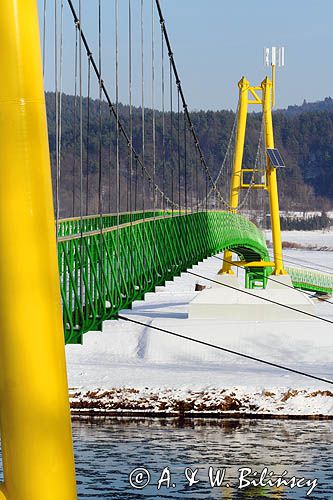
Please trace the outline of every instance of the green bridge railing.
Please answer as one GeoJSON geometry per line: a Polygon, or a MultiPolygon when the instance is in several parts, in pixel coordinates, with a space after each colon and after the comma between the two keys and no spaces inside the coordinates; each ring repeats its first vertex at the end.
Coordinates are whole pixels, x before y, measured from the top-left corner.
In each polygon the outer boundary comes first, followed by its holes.
{"type": "Polygon", "coordinates": [[[178,212],[173,214],[159,211],[142,213],[113,215],[70,219],[60,221],[58,227],[58,249],[65,338],[66,343],[79,343],[84,332],[101,329],[103,321],[114,317],[122,309],[130,307],[134,300],[143,299],[145,293],[173,278],[205,258],[228,248],[238,253],[243,260],[269,259],[268,253],[263,234],[256,226],[243,216],[220,211],[199,212],[186,214],[178,212]]]}
{"type": "MultiPolygon", "coordinates": [[[[205,211],[192,213],[159,211],[152,211],[104,215],[60,220],[58,224],[58,253],[65,336],[66,343],[80,343],[83,333],[94,330],[102,330],[102,321],[114,318],[120,310],[131,307],[133,301],[143,299],[146,292],[154,291],[155,287],[165,283],[202,260],[226,249],[230,249],[247,262],[261,260],[270,261],[263,233],[245,217],[227,212],[217,211],[205,211]]],[[[333,275],[289,267],[287,271],[290,275],[294,286],[299,289],[331,294],[333,290],[333,275]]]]}
{"type": "Polygon", "coordinates": [[[333,275],[325,273],[291,267],[287,267],[286,270],[290,276],[294,286],[297,288],[304,290],[331,295],[333,292],[333,275]]]}
{"type": "MultiPolygon", "coordinates": [[[[134,222],[138,220],[146,219],[154,217],[158,217],[164,215],[171,215],[172,212],[158,210],[154,211],[149,211],[141,212],[143,211],[131,212],[125,212],[117,214],[94,215],[64,219],[60,220],[58,224],[58,236],[60,237],[75,235],[101,229],[102,228],[108,228],[128,223],[134,222]]],[[[174,211],[172,215],[177,215],[182,212],[174,211]]]]}

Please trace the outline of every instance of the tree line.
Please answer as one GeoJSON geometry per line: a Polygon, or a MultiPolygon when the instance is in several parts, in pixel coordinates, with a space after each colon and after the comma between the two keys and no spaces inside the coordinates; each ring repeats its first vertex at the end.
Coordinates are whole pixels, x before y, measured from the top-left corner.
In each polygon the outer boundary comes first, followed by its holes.
{"type": "MultiPolygon", "coordinates": [[[[301,106],[298,113],[295,108],[276,111],[273,115],[275,142],[286,164],[286,169],[279,169],[278,175],[280,204],[283,210],[311,210],[328,211],[333,205],[333,107],[330,100],[323,106],[301,106]]],[[[82,100],[82,131],[79,122],[80,110],[78,100],[73,96],[63,95],[61,109],[61,216],[68,216],[78,212],[79,171],[81,167],[87,188],[87,210],[92,213],[98,209],[98,196],[99,168],[102,163],[102,186],[105,199],[112,211],[115,195],[115,162],[117,146],[117,132],[115,120],[111,117],[107,103],[103,102],[100,109],[98,100],[82,100]],[[80,149],[82,152],[82,165],[78,165],[80,149]],[[81,131],[82,142],[80,146],[81,131]]],[[[158,184],[163,186],[169,196],[184,196],[184,178],[186,174],[184,163],[185,147],[184,140],[178,141],[178,126],[183,139],[183,114],[155,111],[156,142],[154,151],[152,137],[152,110],[146,109],[145,114],[145,164],[150,172],[154,156],[156,165],[155,179],[158,184]],[[180,169],[180,182],[174,180],[176,169],[180,169]],[[183,160],[178,163],[179,155],[183,160]]],[[[203,151],[213,176],[217,175],[226,151],[235,117],[233,111],[223,110],[219,111],[193,111],[191,115],[203,151]]],[[[260,113],[250,113],[248,120],[243,166],[250,167],[254,165],[262,119],[260,113]]],[[[120,137],[118,141],[120,175],[119,184],[121,188],[120,204],[123,210],[128,206],[128,186],[134,179],[129,179],[128,150],[126,141],[120,137]]],[[[55,94],[48,92],[46,98],[50,148],[54,180],[55,176],[56,141],[55,126],[55,94]]],[[[142,117],[140,108],[133,108],[132,119],[133,144],[138,153],[142,154],[142,117]]],[[[204,176],[200,174],[196,184],[192,182],[189,188],[193,197],[204,194],[204,176]]],[[[130,129],[129,106],[119,105],[119,116],[126,130],[130,129]]],[[[195,163],[194,147],[190,148],[190,137],[188,133],[187,138],[187,162],[195,163]]],[[[140,192],[149,195],[149,186],[140,192]]]]}

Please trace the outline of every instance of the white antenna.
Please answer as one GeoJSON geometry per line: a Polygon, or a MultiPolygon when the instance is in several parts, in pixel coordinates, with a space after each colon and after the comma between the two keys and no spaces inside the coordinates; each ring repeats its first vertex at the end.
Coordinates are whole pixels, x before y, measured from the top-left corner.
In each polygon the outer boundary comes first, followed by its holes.
{"type": "Polygon", "coordinates": [[[270,48],[264,48],[264,65],[267,66],[277,66],[281,67],[284,66],[284,47],[274,47],[270,48]]]}
{"type": "Polygon", "coordinates": [[[264,64],[265,66],[269,66],[270,64],[270,49],[268,48],[264,48],[264,64]]]}
{"type": "Polygon", "coordinates": [[[264,66],[272,66],[272,105],[274,108],[275,102],[275,98],[276,70],[276,66],[280,67],[284,66],[284,47],[273,47],[271,48],[264,48],[264,66]]]}
{"type": "Polygon", "coordinates": [[[279,50],[279,66],[284,66],[284,47],[280,47],[279,50]]]}

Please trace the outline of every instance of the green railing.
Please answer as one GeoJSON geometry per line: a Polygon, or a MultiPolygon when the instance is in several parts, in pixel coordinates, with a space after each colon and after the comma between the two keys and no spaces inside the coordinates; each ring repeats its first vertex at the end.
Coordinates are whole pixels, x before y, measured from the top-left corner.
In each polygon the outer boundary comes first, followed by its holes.
{"type": "Polygon", "coordinates": [[[321,293],[328,294],[332,294],[333,290],[333,275],[325,273],[291,267],[287,267],[286,270],[290,276],[294,286],[299,289],[321,293]]]}
{"type": "Polygon", "coordinates": [[[200,212],[187,214],[178,212],[172,215],[161,211],[155,212],[113,215],[60,220],[58,228],[58,247],[65,339],[68,344],[80,342],[83,333],[93,330],[100,330],[103,321],[114,317],[121,309],[129,308],[134,300],[143,299],[145,293],[173,278],[203,259],[228,248],[239,254],[242,260],[250,261],[259,259],[268,260],[269,256],[263,234],[256,226],[243,216],[220,211],[200,212]]]}
{"type": "MultiPolygon", "coordinates": [[[[172,213],[167,211],[158,210],[156,211],[149,211],[141,212],[143,211],[133,212],[125,212],[117,214],[113,213],[111,214],[87,216],[64,219],[60,220],[58,226],[58,237],[68,236],[84,233],[91,231],[98,230],[102,228],[109,228],[120,224],[124,224],[145,218],[150,218],[165,215],[169,215],[172,213]]],[[[174,211],[174,215],[180,213],[174,211]]]]}
{"type": "MultiPolygon", "coordinates": [[[[270,260],[263,234],[256,226],[243,216],[220,211],[199,212],[193,213],[159,211],[154,211],[114,214],[60,220],[58,226],[58,249],[65,338],[66,343],[80,343],[83,333],[93,330],[101,330],[103,321],[114,318],[121,309],[130,307],[134,300],[143,299],[145,293],[173,278],[200,261],[225,249],[232,249],[244,261],[270,260]]],[[[286,269],[292,280],[294,286],[303,290],[331,294],[333,290],[333,275],[290,267],[286,269]]]]}

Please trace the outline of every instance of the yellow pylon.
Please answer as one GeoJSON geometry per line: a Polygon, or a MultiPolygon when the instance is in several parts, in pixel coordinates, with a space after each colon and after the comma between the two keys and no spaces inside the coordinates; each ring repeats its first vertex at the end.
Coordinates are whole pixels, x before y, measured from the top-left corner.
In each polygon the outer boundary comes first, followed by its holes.
{"type": "MultiPolygon", "coordinates": [[[[237,212],[239,200],[239,192],[242,187],[242,166],[245,138],[248,107],[249,104],[254,104],[262,106],[264,118],[265,144],[265,148],[274,148],[274,139],[272,119],[272,94],[273,86],[272,82],[267,76],[260,86],[251,86],[244,76],[238,84],[239,90],[239,104],[236,140],[231,183],[230,198],[230,212],[237,212]],[[261,91],[261,97],[257,94],[261,91]]],[[[262,189],[267,189],[269,195],[273,245],[274,255],[274,269],[273,274],[278,275],[286,275],[283,265],[278,192],[276,169],[272,166],[267,157],[266,176],[266,180],[265,185],[255,187],[262,189]]],[[[229,249],[224,252],[224,262],[219,274],[234,274],[232,268],[232,253],[229,249]]],[[[275,79],[275,73],[273,70],[273,75],[275,79]]]]}
{"type": "Polygon", "coordinates": [[[1,0],[0,47],[2,68],[0,82],[0,271],[0,419],[4,474],[5,479],[0,495],[7,500],[76,500],[76,491],[63,333],[49,155],[40,47],[37,0],[1,0]]]}
{"type": "MultiPolygon", "coordinates": [[[[267,162],[266,175],[268,187],[270,206],[271,224],[274,256],[275,268],[273,274],[278,275],[283,275],[287,274],[283,267],[282,245],[281,238],[280,222],[279,205],[276,169],[272,166],[267,157],[267,162]]],[[[261,85],[262,89],[265,136],[265,142],[266,148],[274,148],[274,139],[272,119],[271,97],[272,83],[270,79],[267,76],[261,85]]]]}

